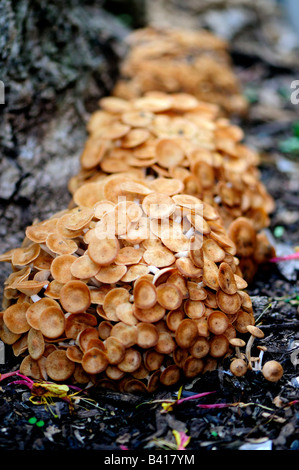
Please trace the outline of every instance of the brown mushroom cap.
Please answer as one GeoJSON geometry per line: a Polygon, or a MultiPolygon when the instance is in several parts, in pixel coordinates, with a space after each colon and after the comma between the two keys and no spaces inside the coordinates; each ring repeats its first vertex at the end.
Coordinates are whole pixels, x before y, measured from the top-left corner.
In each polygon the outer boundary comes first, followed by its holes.
{"type": "Polygon", "coordinates": [[[98,374],[104,371],[107,367],[109,363],[107,356],[103,351],[95,347],[90,349],[89,349],[85,352],[84,353],[82,359],[82,363],[81,363],[84,370],[89,374],[98,374]]]}
{"type": "Polygon", "coordinates": [[[66,283],[62,288],[60,292],[60,300],[61,304],[65,311],[72,313],[81,313],[86,311],[90,305],[91,301],[90,292],[88,286],[83,282],[79,280],[71,280],[66,283]]]}
{"type": "Polygon", "coordinates": [[[101,321],[98,326],[98,331],[99,337],[103,340],[107,339],[109,337],[113,326],[111,322],[104,320],[105,321],[101,321]]]}
{"type": "Polygon", "coordinates": [[[247,365],[244,360],[240,358],[237,358],[233,360],[230,365],[230,370],[232,373],[234,375],[238,377],[245,375],[247,371],[247,365]]]}
{"type": "Polygon", "coordinates": [[[252,325],[247,325],[247,331],[253,336],[260,339],[264,338],[264,333],[261,329],[256,326],[252,325]]]}
{"type": "Polygon", "coordinates": [[[93,326],[93,327],[97,325],[97,318],[93,314],[85,313],[74,313],[65,317],[65,332],[66,338],[71,339],[77,339],[77,337],[80,332],[88,327],[93,326]]]}
{"type": "Polygon", "coordinates": [[[173,310],[167,313],[166,320],[166,322],[168,329],[174,332],[176,331],[178,327],[181,322],[185,317],[185,314],[183,310],[181,309],[175,309],[177,310],[173,310]]]}
{"type": "Polygon", "coordinates": [[[208,339],[204,337],[198,337],[193,344],[189,350],[192,357],[199,359],[200,359],[206,356],[209,352],[210,347],[208,339]]]}
{"type": "Polygon", "coordinates": [[[244,217],[239,217],[230,224],[228,231],[229,235],[236,247],[237,253],[239,256],[246,257],[253,255],[256,245],[256,233],[252,224],[250,220],[244,217]]]}
{"type": "Polygon", "coordinates": [[[118,254],[119,250],[119,243],[118,239],[113,237],[112,234],[108,234],[107,238],[101,237],[98,231],[98,236],[94,236],[91,240],[88,247],[88,253],[91,259],[96,263],[101,266],[108,266],[114,261],[118,254]]]}
{"type": "Polygon", "coordinates": [[[78,344],[82,351],[86,351],[90,347],[89,344],[91,339],[94,339],[99,340],[98,333],[98,331],[96,327],[88,327],[79,332],[79,333],[76,340],[78,344]]]}
{"type": "Polygon", "coordinates": [[[138,334],[136,326],[128,325],[122,322],[118,322],[113,325],[113,326],[110,333],[110,337],[114,337],[118,339],[126,348],[128,348],[136,344],[138,339],[138,334]]]}
{"type": "Polygon", "coordinates": [[[42,378],[40,371],[39,365],[37,360],[33,359],[29,354],[25,356],[20,365],[19,369],[20,373],[26,376],[30,377],[34,379],[41,380],[42,378]]]}
{"type": "Polygon", "coordinates": [[[130,297],[129,292],[125,288],[121,287],[115,287],[107,292],[104,299],[103,308],[108,320],[114,321],[118,321],[117,311],[117,307],[128,302],[130,297]]]}
{"type": "Polygon", "coordinates": [[[189,356],[184,363],[183,367],[183,371],[184,375],[188,378],[192,378],[197,376],[202,373],[202,372],[204,368],[204,362],[202,359],[191,356],[189,356]]]}
{"type": "Polygon", "coordinates": [[[175,335],[176,342],[180,348],[190,348],[193,344],[198,335],[198,331],[197,326],[195,321],[191,319],[184,319],[180,324],[177,329],[175,335]]]}
{"type": "Polygon", "coordinates": [[[144,309],[149,309],[155,305],[157,301],[157,291],[155,285],[151,282],[145,279],[143,279],[136,283],[135,283],[133,292],[134,298],[134,303],[137,308],[141,309],[146,308],[144,309]]]}
{"type": "Polygon", "coordinates": [[[4,311],[3,320],[6,326],[12,333],[17,334],[21,334],[29,331],[30,327],[27,321],[26,314],[27,310],[30,305],[27,301],[22,303],[16,303],[10,306],[4,311]]]}
{"type": "Polygon", "coordinates": [[[163,318],[167,310],[158,303],[157,302],[154,306],[148,309],[142,309],[138,308],[135,306],[134,310],[134,314],[137,319],[142,322],[153,323],[157,322],[163,318]]]}
{"type": "Polygon", "coordinates": [[[39,244],[35,243],[31,243],[31,244],[25,247],[17,248],[13,250],[11,260],[12,265],[17,266],[23,266],[28,265],[36,259],[40,253],[41,249],[39,244]]]}
{"type": "Polygon", "coordinates": [[[160,381],[163,385],[167,386],[171,386],[176,384],[180,380],[181,374],[180,368],[175,364],[172,364],[164,369],[161,373],[160,377],[160,381]]]}
{"type": "Polygon", "coordinates": [[[141,362],[141,356],[140,352],[133,348],[130,348],[126,349],[124,357],[122,361],[118,364],[118,368],[123,372],[132,373],[137,370],[140,366],[141,362]]]}
{"type": "Polygon", "coordinates": [[[28,351],[33,360],[37,360],[41,358],[42,357],[45,350],[45,342],[44,337],[41,331],[31,328],[28,333],[27,340],[28,347],[28,351]]]}
{"type": "Polygon", "coordinates": [[[229,340],[223,335],[215,335],[210,339],[209,344],[210,342],[210,347],[209,354],[214,358],[220,358],[224,356],[228,352],[229,348],[229,340]]]}
{"type": "Polygon", "coordinates": [[[105,340],[104,344],[109,364],[113,365],[117,365],[118,364],[124,359],[126,347],[122,342],[121,340],[116,337],[110,336],[105,340]]]}
{"type": "Polygon", "coordinates": [[[100,269],[99,265],[93,261],[91,259],[88,255],[89,254],[85,254],[84,256],[79,257],[72,263],[70,267],[70,271],[73,277],[79,279],[88,279],[94,276],[96,276],[100,269]]]}
{"type": "Polygon", "coordinates": [[[251,312],[247,312],[240,309],[237,313],[237,317],[234,322],[234,325],[236,329],[239,333],[247,333],[248,331],[247,327],[250,325],[254,325],[255,321],[253,314],[251,312]]]}
{"type": "Polygon", "coordinates": [[[222,262],[219,267],[218,279],[220,288],[227,294],[231,295],[236,293],[238,289],[233,270],[229,264],[225,262],[222,262]]]}
{"type": "Polygon", "coordinates": [[[224,334],[229,325],[229,321],[227,315],[224,313],[218,310],[214,311],[208,316],[207,321],[209,331],[214,334],[224,334]]]}
{"type": "Polygon", "coordinates": [[[66,350],[66,354],[69,360],[76,363],[81,363],[82,361],[83,355],[83,351],[76,345],[70,345],[66,350]]]}
{"type": "Polygon", "coordinates": [[[168,355],[170,354],[174,351],[176,347],[176,343],[170,332],[164,331],[159,331],[157,344],[155,346],[155,350],[158,352],[162,354],[168,355]]]}
{"type": "Polygon", "coordinates": [[[204,316],[205,314],[206,309],[205,305],[202,301],[194,300],[186,300],[184,304],[184,309],[187,316],[192,319],[196,319],[196,320],[204,316]]]}
{"type": "Polygon", "coordinates": [[[59,382],[69,379],[72,375],[75,369],[75,364],[70,360],[68,358],[64,350],[57,349],[48,355],[46,361],[46,370],[49,377],[53,380],[59,382]]]}
{"type": "Polygon", "coordinates": [[[39,321],[41,313],[47,308],[51,306],[55,306],[55,307],[59,308],[59,303],[54,300],[54,299],[46,297],[42,298],[36,302],[30,305],[26,312],[26,317],[27,321],[31,327],[35,329],[39,329],[39,321]]]}
{"type": "Polygon", "coordinates": [[[65,328],[65,317],[60,307],[53,306],[49,306],[43,310],[39,318],[39,329],[44,336],[50,339],[58,338],[63,335],[65,328]]]}
{"type": "Polygon", "coordinates": [[[223,311],[224,313],[229,314],[231,315],[236,313],[240,310],[241,306],[241,298],[237,292],[233,294],[228,294],[223,291],[219,289],[216,294],[216,298],[219,309],[223,311]]]}
{"type": "Polygon", "coordinates": [[[145,323],[141,322],[137,324],[137,345],[142,348],[145,349],[149,349],[154,347],[157,345],[159,337],[159,333],[155,325],[150,323],[145,323]]]}
{"type": "Polygon", "coordinates": [[[149,371],[154,371],[158,370],[162,366],[165,356],[164,354],[159,353],[153,349],[149,349],[145,352],[144,359],[144,363],[146,367],[149,371]]]}
{"type": "Polygon", "coordinates": [[[71,268],[72,264],[78,259],[73,255],[71,254],[68,254],[64,255],[60,255],[53,259],[51,266],[51,273],[54,279],[59,282],[59,283],[64,284],[71,280],[75,279],[74,278],[71,272],[71,268]]]}
{"type": "Polygon", "coordinates": [[[282,365],[278,362],[274,360],[270,360],[265,363],[262,369],[262,373],[265,379],[271,382],[276,382],[280,380],[283,375],[284,371],[282,365]]]}
{"type": "Polygon", "coordinates": [[[157,294],[157,300],[159,304],[167,310],[176,310],[181,306],[182,302],[182,294],[178,287],[173,284],[169,283],[163,283],[158,286],[156,290],[157,294]]]}

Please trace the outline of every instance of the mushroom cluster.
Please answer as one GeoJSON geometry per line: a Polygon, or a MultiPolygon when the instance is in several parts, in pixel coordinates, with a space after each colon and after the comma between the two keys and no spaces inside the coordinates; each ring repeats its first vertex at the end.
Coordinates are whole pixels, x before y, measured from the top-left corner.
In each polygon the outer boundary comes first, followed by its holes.
{"type": "Polygon", "coordinates": [[[71,178],[68,187],[73,199],[70,206],[46,220],[36,222],[27,227],[23,244],[0,255],[0,261],[11,263],[12,271],[5,282],[2,310],[0,314],[0,338],[21,359],[20,372],[37,380],[68,381],[79,384],[92,383],[105,388],[128,392],[154,392],[160,385],[172,386],[184,378],[190,379],[216,367],[227,356],[232,357],[231,372],[239,376],[257,366],[269,380],[279,380],[282,372],[270,364],[261,369],[261,358],[252,358],[251,349],[256,333],[251,298],[245,290],[260,264],[273,256],[273,249],[262,231],[269,223],[269,216],[275,204],[259,178],[257,154],[242,143],[244,133],[222,113],[241,112],[245,106],[232,73],[224,43],[206,32],[156,31],[148,28],[134,33],[129,40],[132,47],[113,95],[100,99],[100,108],[92,114],[87,126],[89,135],[81,155],[79,173],[71,178]],[[239,349],[246,344],[238,335],[250,335],[244,355],[239,349]]]}
{"type": "Polygon", "coordinates": [[[224,225],[237,248],[237,255],[241,261],[246,280],[251,281],[259,264],[263,263],[274,256],[273,248],[262,230],[269,225],[269,215],[274,209],[273,200],[260,179],[258,168],[259,159],[257,154],[242,142],[243,132],[240,127],[233,124],[226,118],[220,117],[218,107],[212,104],[202,102],[192,95],[184,93],[168,94],[161,92],[150,92],[141,97],[128,100],[111,96],[100,99],[100,108],[92,114],[87,126],[89,134],[82,153],[80,171],[69,181],[69,190],[74,196],[74,201],[82,203],[81,194],[89,193],[96,197],[92,188],[94,183],[101,180],[108,174],[130,174],[145,182],[149,191],[157,190],[171,196],[174,191],[195,196],[217,209],[224,225]]]}
{"type": "Polygon", "coordinates": [[[191,94],[202,100],[220,105],[222,110],[228,115],[235,114],[240,115],[246,113],[248,106],[247,102],[241,92],[241,88],[232,67],[227,43],[206,30],[188,30],[147,27],[133,31],[127,38],[128,50],[127,56],[121,65],[120,76],[114,89],[113,94],[122,98],[129,99],[144,95],[147,91],[163,91],[169,93],[175,93],[183,91],[191,94]]]}
{"type": "Polygon", "coordinates": [[[82,384],[92,382],[96,385],[122,391],[153,391],[160,385],[171,386],[183,378],[192,378],[216,366],[218,361],[232,352],[231,340],[255,322],[250,298],[244,289],[248,286],[239,272],[234,244],[228,236],[217,212],[212,206],[194,196],[180,193],[180,185],[173,184],[172,195],[166,193],[162,183],[163,192],[154,191],[142,180],[137,180],[135,176],[117,174],[108,176],[93,184],[93,191],[81,194],[76,207],[67,209],[46,220],[27,227],[25,240],[21,246],[1,255],[0,260],[12,263],[12,272],[5,282],[3,309],[1,316],[1,340],[12,347],[14,354],[22,357],[20,372],[36,379],[45,379],[60,382],[68,380],[82,384]]]}

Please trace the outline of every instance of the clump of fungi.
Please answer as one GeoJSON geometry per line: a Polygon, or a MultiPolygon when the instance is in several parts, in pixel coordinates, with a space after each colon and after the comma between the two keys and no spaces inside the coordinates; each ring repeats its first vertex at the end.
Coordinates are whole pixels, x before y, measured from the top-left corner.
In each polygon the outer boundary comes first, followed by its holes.
{"type": "Polygon", "coordinates": [[[183,91],[192,94],[201,100],[220,105],[225,114],[245,114],[248,108],[248,104],[241,92],[241,87],[233,70],[227,42],[205,30],[188,30],[147,27],[133,31],[127,38],[128,52],[120,67],[120,76],[114,89],[113,94],[122,98],[135,98],[143,95],[149,91],[161,91],[169,93],[175,93],[183,91]]]}
{"type": "Polygon", "coordinates": [[[260,180],[257,166],[259,162],[258,155],[242,143],[243,131],[227,119],[220,117],[216,106],[199,101],[196,97],[185,93],[167,94],[160,92],[151,92],[140,98],[126,100],[111,96],[100,99],[100,108],[92,114],[87,127],[89,135],[81,156],[81,167],[79,173],[70,179],[69,190],[73,195],[75,204],[92,205],[101,195],[106,175],[117,175],[110,180],[111,192],[115,186],[120,186],[126,195],[133,194],[131,181],[127,192],[126,187],[128,179],[135,180],[137,190],[141,181],[145,192],[158,191],[171,196],[175,194],[188,194],[199,198],[215,208],[235,245],[244,277],[247,281],[251,281],[259,265],[274,257],[274,250],[263,231],[270,223],[269,215],[274,209],[273,200],[260,180]]]}
{"type": "Polygon", "coordinates": [[[238,333],[255,324],[251,301],[245,290],[247,284],[239,271],[235,247],[226,232],[215,209],[194,196],[181,194],[177,191],[171,195],[153,190],[144,182],[113,175],[95,183],[100,189],[91,193],[82,193],[76,207],[67,209],[46,220],[27,227],[25,240],[21,246],[1,255],[0,260],[12,263],[12,273],[5,282],[3,308],[1,315],[1,340],[12,347],[14,354],[22,358],[20,372],[36,379],[60,382],[69,380],[79,384],[93,383],[98,386],[127,392],[142,391],[153,392],[159,385],[172,386],[184,377],[190,379],[216,366],[218,361],[230,354],[238,333]],[[90,199],[96,194],[97,201],[93,206],[90,199]]]}
{"type": "Polygon", "coordinates": [[[230,373],[240,377],[251,369],[259,370],[268,381],[279,381],[283,372],[281,365],[270,360],[262,366],[263,346],[256,346],[260,351],[258,359],[251,355],[252,341],[264,335],[256,325],[251,300],[246,289],[258,266],[274,256],[273,249],[262,230],[267,227],[274,203],[259,178],[257,154],[242,143],[243,131],[223,116],[243,112],[246,106],[230,67],[225,43],[206,32],[158,31],[148,28],[134,33],[129,40],[131,51],[123,65],[121,78],[114,91],[114,95],[100,99],[100,108],[92,114],[87,127],[89,134],[81,156],[81,169],[69,182],[72,201],[69,207],[47,219],[28,226],[23,244],[0,255],[0,261],[11,263],[12,271],[4,283],[3,309],[0,315],[0,339],[13,350],[14,355],[21,358],[20,372],[34,379],[94,385],[124,392],[154,392],[160,385],[173,386],[183,379],[191,379],[214,369],[223,358],[231,357],[230,373]],[[238,336],[249,334],[248,344],[238,336]]]}

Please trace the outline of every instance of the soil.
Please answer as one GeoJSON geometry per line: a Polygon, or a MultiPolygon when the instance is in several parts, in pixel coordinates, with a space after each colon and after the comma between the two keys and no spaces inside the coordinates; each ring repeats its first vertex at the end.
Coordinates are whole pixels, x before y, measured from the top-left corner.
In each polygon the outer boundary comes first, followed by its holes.
{"type": "MultiPolygon", "coordinates": [[[[19,451],[105,451],[105,455],[117,455],[122,450],[160,453],[177,449],[174,430],[185,433],[190,439],[186,447],[189,457],[201,451],[246,450],[277,450],[282,451],[299,450],[299,316],[298,261],[286,261],[278,263],[270,263],[259,271],[248,291],[253,301],[256,319],[265,336],[258,344],[267,347],[263,361],[275,359],[284,367],[284,374],[280,381],[274,383],[265,380],[260,371],[252,371],[239,378],[228,373],[229,358],[216,370],[205,374],[193,381],[184,383],[182,398],[205,392],[213,392],[205,396],[174,405],[171,411],[163,412],[162,402],[177,399],[178,388],[162,390],[152,395],[131,395],[90,389],[80,392],[68,401],[57,399],[38,404],[32,404],[30,391],[26,385],[12,383],[16,378],[4,379],[0,385],[0,449],[19,451]],[[214,405],[207,409],[200,405],[214,405]]],[[[298,106],[291,105],[289,99],[272,100],[268,109],[264,106],[266,90],[271,90],[273,97],[281,96],[281,89],[289,89],[290,82],[296,78],[297,71],[288,66],[282,68],[256,56],[246,56],[232,50],[234,65],[245,90],[251,93],[252,104],[250,114],[242,124],[245,131],[247,142],[259,149],[262,155],[261,178],[276,201],[276,206],[268,232],[271,236],[279,254],[287,254],[299,245],[298,228],[299,195],[298,188],[299,167],[297,153],[280,151],[280,144],[293,136],[293,125],[298,119],[298,106]],[[280,118],[272,119],[274,109],[280,118]]],[[[20,361],[7,348],[5,352],[5,364],[0,366],[0,373],[17,370],[20,361]]],[[[156,463],[171,463],[164,460],[156,463]]]]}

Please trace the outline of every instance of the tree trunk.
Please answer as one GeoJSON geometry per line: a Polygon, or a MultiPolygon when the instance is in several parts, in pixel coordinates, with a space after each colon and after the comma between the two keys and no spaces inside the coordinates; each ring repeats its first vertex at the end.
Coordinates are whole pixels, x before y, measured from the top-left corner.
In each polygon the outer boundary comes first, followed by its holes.
{"type": "MultiPolygon", "coordinates": [[[[37,219],[41,220],[66,207],[70,198],[67,188],[68,179],[77,172],[80,154],[86,138],[85,126],[89,113],[94,110],[100,97],[109,94],[117,78],[119,61],[125,51],[123,40],[128,31],[126,27],[103,9],[100,1],[59,0],[0,0],[0,80],[4,83],[5,103],[0,105],[0,212],[1,216],[0,235],[0,253],[19,246],[23,239],[25,227],[37,219]]],[[[10,266],[0,263],[1,294],[4,279],[10,271],[10,266]]]]}

